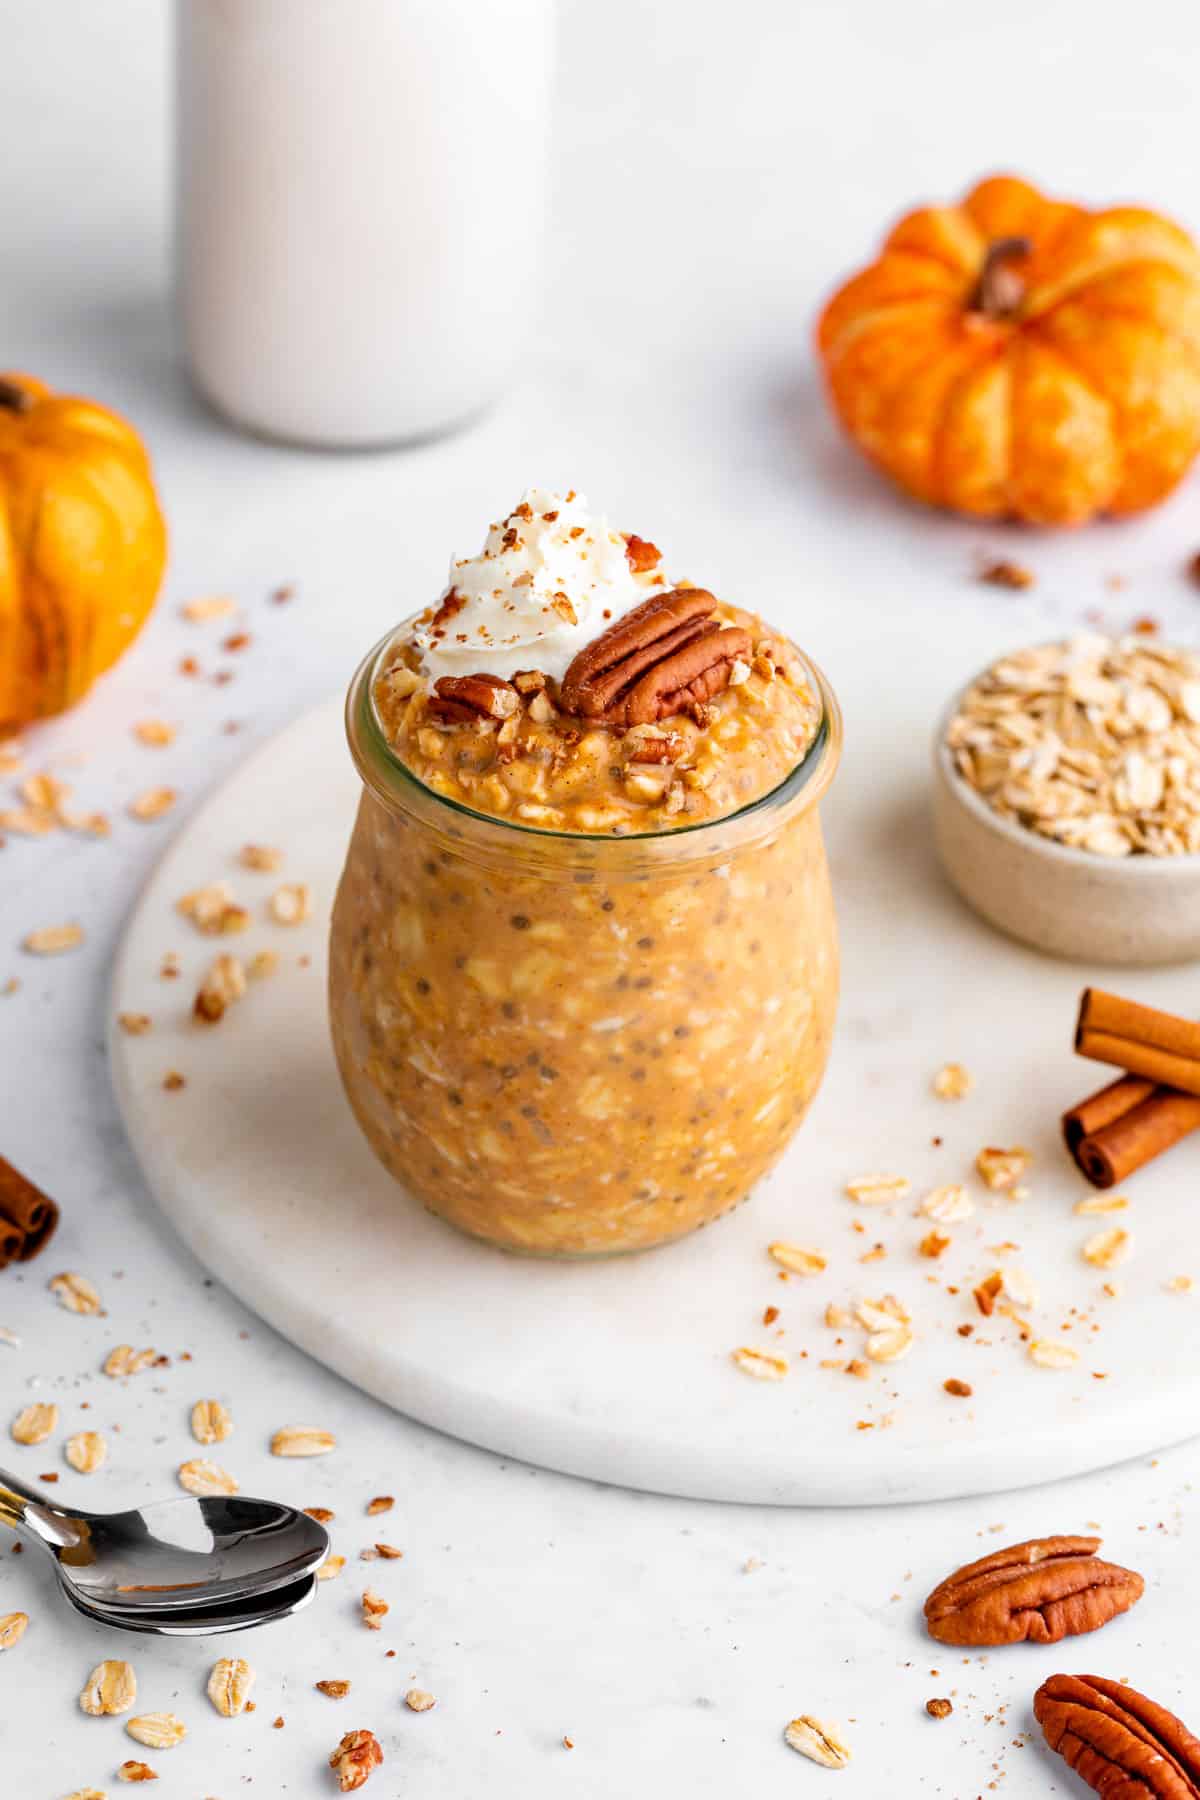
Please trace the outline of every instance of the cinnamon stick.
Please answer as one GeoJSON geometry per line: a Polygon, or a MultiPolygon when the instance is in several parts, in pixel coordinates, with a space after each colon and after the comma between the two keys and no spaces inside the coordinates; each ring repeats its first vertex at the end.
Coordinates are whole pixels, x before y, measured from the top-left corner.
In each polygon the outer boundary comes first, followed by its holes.
{"type": "Polygon", "coordinates": [[[1158,1084],[1200,1096],[1200,1024],[1089,987],[1082,996],[1075,1040],[1076,1051],[1086,1057],[1113,1065],[1158,1084]]]}
{"type": "Polygon", "coordinates": [[[1068,1111],[1062,1121],[1066,1144],[1085,1177],[1095,1186],[1104,1190],[1124,1182],[1131,1174],[1200,1127],[1200,1098],[1137,1077],[1125,1075],[1068,1111]]]}
{"type": "Polygon", "coordinates": [[[0,1270],[12,1261],[26,1261],[36,1255],[49,1241],[59,1222],[59,1206],[0,1155],[0,1270]]]}

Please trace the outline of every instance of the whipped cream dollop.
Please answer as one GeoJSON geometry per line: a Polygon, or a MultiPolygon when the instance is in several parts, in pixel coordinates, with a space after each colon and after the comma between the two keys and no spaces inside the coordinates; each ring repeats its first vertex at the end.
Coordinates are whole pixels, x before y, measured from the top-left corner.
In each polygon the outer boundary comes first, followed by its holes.
{"type": "Polygon", "coordinates": [[[448,584],[437,607],[418,617],[410,639],[421,655],[423,671],[432,678],[483,672],[506,678],[521,670],[536,670],[560,680],[576,654],[634,606],[671,585],[657,565],[639,572],[631,564],[626,537],[589,509],[586,498],[573,491],[563,495],[531,487],[508,518],[492,525],[478,555],[452,560],[448,584]]]}

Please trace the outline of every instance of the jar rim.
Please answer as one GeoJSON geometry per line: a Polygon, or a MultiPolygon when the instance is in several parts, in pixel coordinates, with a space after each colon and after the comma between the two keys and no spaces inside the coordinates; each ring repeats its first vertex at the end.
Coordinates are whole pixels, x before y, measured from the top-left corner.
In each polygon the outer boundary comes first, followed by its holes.
{"type": "Polygon", "coordinates": [[[822,704],[816,733],[799,760],[777,785],[734,811],[691,824],[640,832],[592,833],[551,829],[476,809],[437,791],[419,779],[398,755],[386,736],[374,699],[374,688],[383,660],[394,645],[402,625],[391,629],[366,655],[351,680],[345,705],[345,724],[351,753],[364,783],[382,800],[411,798],[435,805],[450,819],[466,820],[525,841],[562,843],[574,845],[647,845],[686,841],[699,850],[698,837],[760,818],[773,822],[778,813],[804,796],[807,806],[815,804],[827,788],[839,761],[842,736],[842,714],[836,696],[823,672],[804,652],[796,651],[822,704]]]}

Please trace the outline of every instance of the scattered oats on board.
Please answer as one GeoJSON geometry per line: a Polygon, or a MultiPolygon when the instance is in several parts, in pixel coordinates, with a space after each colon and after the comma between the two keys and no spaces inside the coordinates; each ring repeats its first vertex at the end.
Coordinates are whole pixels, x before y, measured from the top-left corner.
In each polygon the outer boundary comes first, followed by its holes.
{"type": "Polygon", "coordinates": [[[1131,1253],[1133,1241],[1132,1235],[1126,1228],[1114,1227],[1099,1232],[1088,1238],[1081,1248],[1081,1255],[1084,1261],[1095,1267],[1110,1269],[1122,1264],[1131,1253]]]}
{"type": "Polygon", "coordinates": [[[1123,1211],[1129,1208],[1129,1202],[1126,1197],[1109,1193],[1098,1193],[1085,1196],[1076,1202],[1073,1208],[1074,1213],[1081,1216],[1102,1215],[1123,1211]]]}
{"type": "Polygon", "coordinates": [[[960,1184],[947,1184],[933,1189],[921,1201],[919,1210],[922,1215],[942,1224],[959,1223],[970,1217],[974,1211],[974,1204],[966,1188],[960,1184]]]}
{"type": "Polygon", "coordinates": [[[283,1427],[275,1433],[270,1444],[271,1455],[288,1458],[305,1458],[328,1454],[336,1448],[336,1438],[332,1432],[306,1426],[283,1427]]]}
{"type": "Polygon", "coordinates": [[[211,1024],[218,1022],[232,1004],[244,997],[247,989],[246,971],[239,957],[226,953],[216,957],[205,972],[194,1000],[193,1015],[199,1021],[211,1024]]]}
{"type": "Polygon", "coordinates": [[[1016,1305],[1028,1308],[1036,1308],[1039,1302],[1039,1291],[1029,1272],[1019,1265],[1005,1264],[998,1271],[1001,1281],[1001,1287],[1003,1294],[1016,1305]]]}
{"type": "Polygon", "coordinates": [[[27,1446],[41,1445],[50,1437],[57,1427],[59,1418],[59,1409],[55,1403],[33,1403],[21,1410],[13,1420],[10,1431],[13,1442],[27,1446]]]}
{"type": "Polygon", "coordinates": [[[248,869],[260,872],[275,872],[281,867],[284,859],[284,852],[279,848],[249,843],[243,846],[239,854],[239,862],[248,869]]]}
{"type": "Polygon", "coordinates": [[[436,1705],[435,1697],[427,1691],[417,1688],[410,1688],[404,1696],[406,1706],[412,1711],[420,1713],[431,1709],[436,1705]]]}
{"type": "Polygon", "coordinates": [[[176,1715],[166,1712],[157,1712],[134,1717],[126,1722],[125,1730],[134,1740],[151,1749],[162,1750],[177,1746],[187,1736],[187,1728],[176,1715]]]}
{"type": "Polygon", "coordinates": [[[168,787],[159,787],[145,791],[130,802],[128,809],[129,815],[140,821],[147,822],[158,819],[170,810],[175,804],[177,797],[175,790],[168,787]]]}
{"type": "Polygon", "coordinates": [[[361,1595],[361,1607],[363,1623],[371,1630],[380,1630],[384,1619],[390,1609],[389,1603],[372,1590],[366,1588],[361,1595]]]}
{"type": "Polygon", "coordinates": [[[89,1280],[76,1272],[67,1271],[53,1276],[48,1283],[49,1291],[55,1294],[61,1306],[73,1313],[89,1316],[99,1314],[102,1308],[99,1292],[89,1280]]]}
{"type": "Polygon", "coordinates": [[[903,1176],[879,1173],[871,1173],[858,1176],[846,1182],[845,1189],[846,1194],[861,1205],[876,1206],[886,1205],[905,1198],[911,1189],[911,1183],[903,1176]]]}
{"type": "Polygon", "coordinates": [[[193,1406],[190,1417],[190,1428],[195,1441],[206,1446],[225,1441],[230,1435],[233,1429],[231,1416],[227,1408],[218,1400],[199,1400],[193,1406]]]}
{"type": "Polygon", "coordinates": [[[956,1100],[965,1097],[973,1087],[973,1077],[964,1065],[957,1063],[947,1063],[938,1070],[933,1079],[932,1085],[934,1094],[939,1098],[945,1100],[956,1100]]]}
{"type": "Polygon", "coordinates": [[[82,927],[75,923],[36,929],[28,933],[22,941],[22,947],[28,953],[40,956],[51,956],[71,951],[84,943],[84,932],[82,927]]]}
{"type": "Polygon", "coordinates": [[[1029,1358],[1039,1367],[1056,1370],[1064,1370],[1077,1366],[1080,1360],[1079,1353],[1072,1347],[1057,1341],[1036,1339],[1029,1343],[1028,1352],[1029,1358]]]}
{"type": "Polygon", "coordinates": [[[976,1158],[976,1167],[986,1186],[993,1191],[1011,1191],[1016,1198],[1017,1185],[1027,1171],[1033,1159],[1032,1151],[1020,1145],[1009,1149],[987,1146],[979,1151],[976,1158]]]}
{"type": "Polygon", "coordinates": [[[130,1377],[152,1366],[156,1360],[156,1352],[151,1346],[136,1351],[132,1345],[119,1344],[110,1351],[102,1366],[104,1375],[114,1379],[130,1377]]]}
{"type": "Polygon", "coordinates": [[[784,1731],[784,1738],[789,1747],[825,1768],[838,1769],[847,1766],[851,1759],[851,1753],[834,1728],[821,1722],[810,1715],[802,1715],[789,1722],[784,1731]]]}
{"type": "Polygon", "coordinates": [[[786,1357],[759,1349],[742,1346],[731,1352],[731,1359],[742,1372],[759,1380],[774,1381],[783,1379],[788,1373],[789,1363],[786,1357]]]}
{"type": "Polygon", "coordinates": [[[68,1438],[64,1447],[66,1459],[73,1469],[82,1474],[90,1474],[99,1470],[106,1461],[108,1453],[107,1441],[101,1432],[94,1431],[82,1431],[68,1438]]]}
{"type": "Polygon", "coordinates": [[[267,949],[256,952],[249,960],[246,966],[247,976],[253,980],[261,980],[275,973],[279,963],[279,957],[276,951],[267,949]]]}
{"type": "Polygon", "coordinates": [[[311,915],[311,891],[306,883],[291,883],[280,886],[271,896],[268,904],[270,915],[278,924],[289,926],[299,925],[311,915]]]}
{"type": "Polygon", "coordinates": [[[812,1276],[823,1272],[828,1265],[826,1256],[820,1252],[784,1242],[774,1242],[768,1246],[768,1255],[787,1272],[800,1276],[812,1276]]]}
{"type": "Polygon", "coordinates": [[[245,930],[250,922],[250,911],[235,901],[232,889],[227,881],[220,880],[185,894],[176,903],[176,910],[189,919],[198,931],[206,935],[228,935],[245,930]]]}
{"type": "Polygon", "coordinates": [[[344,1555],[330,1554],[316,1570],[316,1580],[321,1581],[326,1581],[340,1576],[345,1568],[346,1559],[344,1555]]]}
{"type": "Polygon", "coordinates": [[[82,1711],[90,1716],[119,1715],[129,1710],[137,1699],[137,1685],[134,1670],[129,1662],[118,1660],[107,1660],[100,1663],[91,1671],[79,1696],[79,1704],[82,1711]]]}
{"type": "Polygon", "coordinates": [[[239,1484],[232,1475],[209,1459],[192,1459],[181,1464],[177,1472],[178,1484],[195,1497],[231,1496],[237,1493],[239,1484]]]}
{"type": "Polygon", "coordinates": [[[250,1665],[243,1658],[221,1658],[214,1665],[210,1673],[206,1688],[207,1695],[216,1711],[224,1717],[236,1717],[244,1712],[256,1675],[250,1665]]]}
{"type": "Polygon", "coordinates": [[[1200,852],[1200,656],[1135,633],[1119,639],[1081,633],[1063,643],[1035,646],[1006,656],[984,673],[965,696],[945,738],[959,774],[999,816],[1063,844],[1107,857],[1166,856],[1200,852]]]}
{"type": "Polygon", "coordinates": [[[29,1623],[29,1615],[20,1611],[0,1615],[0,1651],[5,1651],[14,1647],[24,1635],[29,1623]]]}

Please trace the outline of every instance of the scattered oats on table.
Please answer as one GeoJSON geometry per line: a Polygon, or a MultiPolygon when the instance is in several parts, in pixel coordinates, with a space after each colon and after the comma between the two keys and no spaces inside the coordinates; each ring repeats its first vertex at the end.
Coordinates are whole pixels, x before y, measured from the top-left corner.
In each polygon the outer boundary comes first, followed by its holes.
{"type": "Polygon", "coordinates": [[[853,1178],[845,1184],[845,1193],[859,1204],[873,1206],[885,1205],[905,1198],[910,1191],[912,1185],[906,1177],[891,1174],[871,1173],[853,1178]]]}
{"type": "Polygon", "coordinates": [[[1076,1202],[1073,1208],[1074,1213],[1082,1216],[1107,1214],[1126,1210],[1130,1204],[1126,1197],[1109,1193],[1099,1193],[1085,1196],[1076,1202]]]}
{"type": "Polygon", "coordinates": [[[134,734],[140,743],[148,747],[166,747],[172,744],[175,739],[177,728],[173,725],[159,719],[149,719],[135,724],[133,728],[134,734]]]}
{"type": "Polygon", "coordinates": [[[5,1651],[14,1647],[24,1635],[29,1623],[29,1615],[21,1611],[15,1611],[0,1616],[0,1651],[5,1651]]]}
{"type": "Polygon", "coordinates": [[[73,1313],[86,1316],[93,1316],[101,1313],[102,1305],[99,1292],[89,1280],[78,1273],[67,1271],[53,1276],[48,1283],[49,1291],[55,1294],[61,1306],[73,1313]]]}
{"type": "Polygon", "coordinates": [[[99,1470],[106,1461],[108,1453],[107,1441],[102,1433],[95,1431],[82,1431],[68,1438],[64,1447],[64,1453],[69,1464],[80,1474],[90,1474],[99,1470]]]}
{"type": "Polygon", "coordinates": [[[955,1100],[965,1097],[974,1085],[973,1078],[964,1065],[957,1063],[949,1063],[942,1066],[934,1076],[932,1084],[934,1094],[939,1098],[945,1100],[955,1100]]]}
{"type": "Polygon", "coordinates": [[[314,1682],[314,1688],[332,1699],[343,1699],[351,1690],[351,1681],[344,1679],[325,1679],[314,1682]]]}
{"type": "Polygon", "coordinates": [[[187,1736],[187,1727],[176,1715],[166,1712],[157,1712],[134,1717],[126,1722],[125,1729],[128,1735],[146,1747],[161,1750],[177,1746],[187,1736]]]}
{"type": "Polygon", "coordinates": [[[180,1465],[177,1475],[180,1486],[195,1497],[231,1496],[239,1492],[239,1484],[231,1474],[210,1460],[200,1458],[187,1461],[180,1465]]]}
{"type": "Polygon", "coordinates": [[[809,1715],[802,1715],[789,1722],[784,1731],[784,1738],[789,1747],[824,1767],[838,1769],[845,1767],[851,1760],[851,1752],[834,1728],[809,1715]]]}
{"type": "Polygon", "coordinates": [[[130,802],[128,809],[129,815],[140,821],[147,822],[158,819],[170,810],[175,804],[177,797],[175,790],[167,787],[160,787],[145,791],[130,802]]]}
{"type": "Polygon", "coordinates": [[[192,1408],[190,1416],[190,1428],[195,1441],[206,1446],[225,1441],[230,1435],[233,1428],[231,1415],[228,1410],[219,1400],[198,1400],[192,1408]]]}
{"type": "Polygon", "coordinates": [[[122,1763],[117,1770],[117,1780],[128,1783],[141,1783],[159,1779],[157,1772],[144,1762],[129,1759],[122,1763]]]}
{"type": "Polygon", "coordinates": [[[786,1357],[751,1347],[743,1346],[731,1351],[731,1359],[742,1372],[758,1380],[769,1381],[781,1380],[788,1374],[789,1362],[786,1357]]]}
{"type": "Polygon", "coordinates": [[[1021,1145],[1006,1149],[986,1145],[976,1155],[976,1168],[987,1187],[992,1191],[1009,1192],[1019,1198],[1018,1186],[1033,1161],[1033,1152],[1021,1145]]]}
{"type": "Polygon", "coordinates": [[[1166,856],[1200,852],[1200,655],[1135,633],[1119,639],[1084,633],[1063,643],[1031,647],[1001,658],[967,692],[945,739],[960,775],[998,815],[1059,843],[1109,857],[1139,855],[1166,856]]]}
{"type": "Polygon", "coordinates": [[[207,1695],[216,1711],[224,1717],[237,1717],[245,1711],[256,1675],[250,1665],[243,1658],[221,1658],[214,1665],[210,1673],[206,1688],[207,1695]]]}
{"type": "Polygon", "coordinates": [[[15,1443],[25,1446],[35,1446],[46,1442],[58,1426],[59,1410],[55,1403],[38,1402],[28,1405],[17,1414],[10,1427],[10,1434],[15,1443]]]}
{"type": "Polygon", "coordinates": [[[286,1458],[305,1458],[328,1454],[336,1448],[336,1438],[331,1432],[308,1426],[291,1426],[279,1429],[272,1438],[270,1446],[271,1454],[286,1458]]]}
{"type": "Polygon", "coordinates": [[[773,1260],[789,1273],[801,1276],[812,1276],[823,1272],[828,1266],[827,1258],[823,1253],[784,1242],[774,1242],[768,1246],[768,1253],[773,1260]]]}
{"type": "Polygon", "coordinates": [[[341,1575],[345,1567],[346,1560],[345,1556],[337,1554],[330,1554],[316,1570],[316,1578],[319,1582],[335,1578],[341,1575]]]}
{"type": "Polygon", "coordinates": [[[1057,1370],[1064,1370],[1077,1366],[1080,1360],[1079,1353],[1072,1347],[1057,1341],[1035,1339],[1028,1345],[1028,1354],[1031,1360],[1040,1367],[1057,1370]]]}
{"type": "Polygon", "coordinates": [[[251,920],[248,909],[236,903],[231,886],[227,881],[219,880],[184,895],[176,903],[176,910],[189,919],[198,931],[206,935],[228,935],[246,930],[251,920]]]}
{"type": "Polygon", "coordinates": [[[40,956],[51,956],[66,953],[82,945],[84,941],[84,932],[81,926],[74,924],[38,928],[28,933],[22,940],[22,947],[27,953],[40,956]]]}
{"type": "Polygon", "coordinates": [[[246,971],[239,957],[226,953],[216,957],[204,974],[193,1004],[193,1016],[200,1022],[214,1024],[220,1021],[229,1007],[245,996],[247,989],[246,971]]]}
{"type": "Polygon", "coordinates": [[[395,1504],[393,1496],[376,1496],[370,1500],[366,1509],[368,1516],[377,1516],[391,1510],[395,1504]]]}
{"type": "Polygon", "coordinates": [[[126,1035],[139,1036],[147,1034],[152,1029],[152,1018],[148,1013],[122,1012],[118,1014],[118,1024],[120,1028],[126,1035]]]}
{"type": "Polygon", "coordinates": [[[363,1623],[371,1630],[380,1630],[385,1617],[390,1609],[389,1603],[371,1589],[365,1589],[361,1597],[361,1608],[363,1623]]]}
{"type": "Polygon", "coordinates": [[[186,602],[180,607],[181,616],[190,622],[198,622],[230,616],[237,611],[237,602],[230,596],[203,596],[186,602]]]}
{"type": "Polygon", "coordinates": [[[1171,1277],[1166,1284],[1167,1291],[1179,1294],[1191,1293],[1195,1286],[1194,1278],[1185,1274],[1171,1277]]]}
{"type": "Polygon", "coordinates": [[[960,1223],[971,1217],[975,1210],[974,1203],[965,1187],[960,1184],[947,1184],[933,1189],[921,1201],[918,1212],[940,1224],[960,1223]]]}
{"type": "Polygon", "coordinates": [[[91,1717],[120,1715],[132,1708],[137,1696],[137,1681],[132,1665],[122,1660],[107,1660],[100,1663],[91,1671],[79,1696],[80,1709],[91,1717]]]}
{"type": "Polygon", "coordinates": [[[410,1688],[405,1695],[405,1703],[410,1710],[420,1713],[431,1709],[436,1705],[435,1697],[427,1691],[417,1688],[410,1688]]]}
{"type": "Polygon", "coordinates": [[[130,1377],[152,1366],[156,1360],[156,1352],[151,1346],[138,1350],[127,1344],[119,1344],[109,1353],[102,1366],[104,1374],[114,1379],[130,1377]]]}

